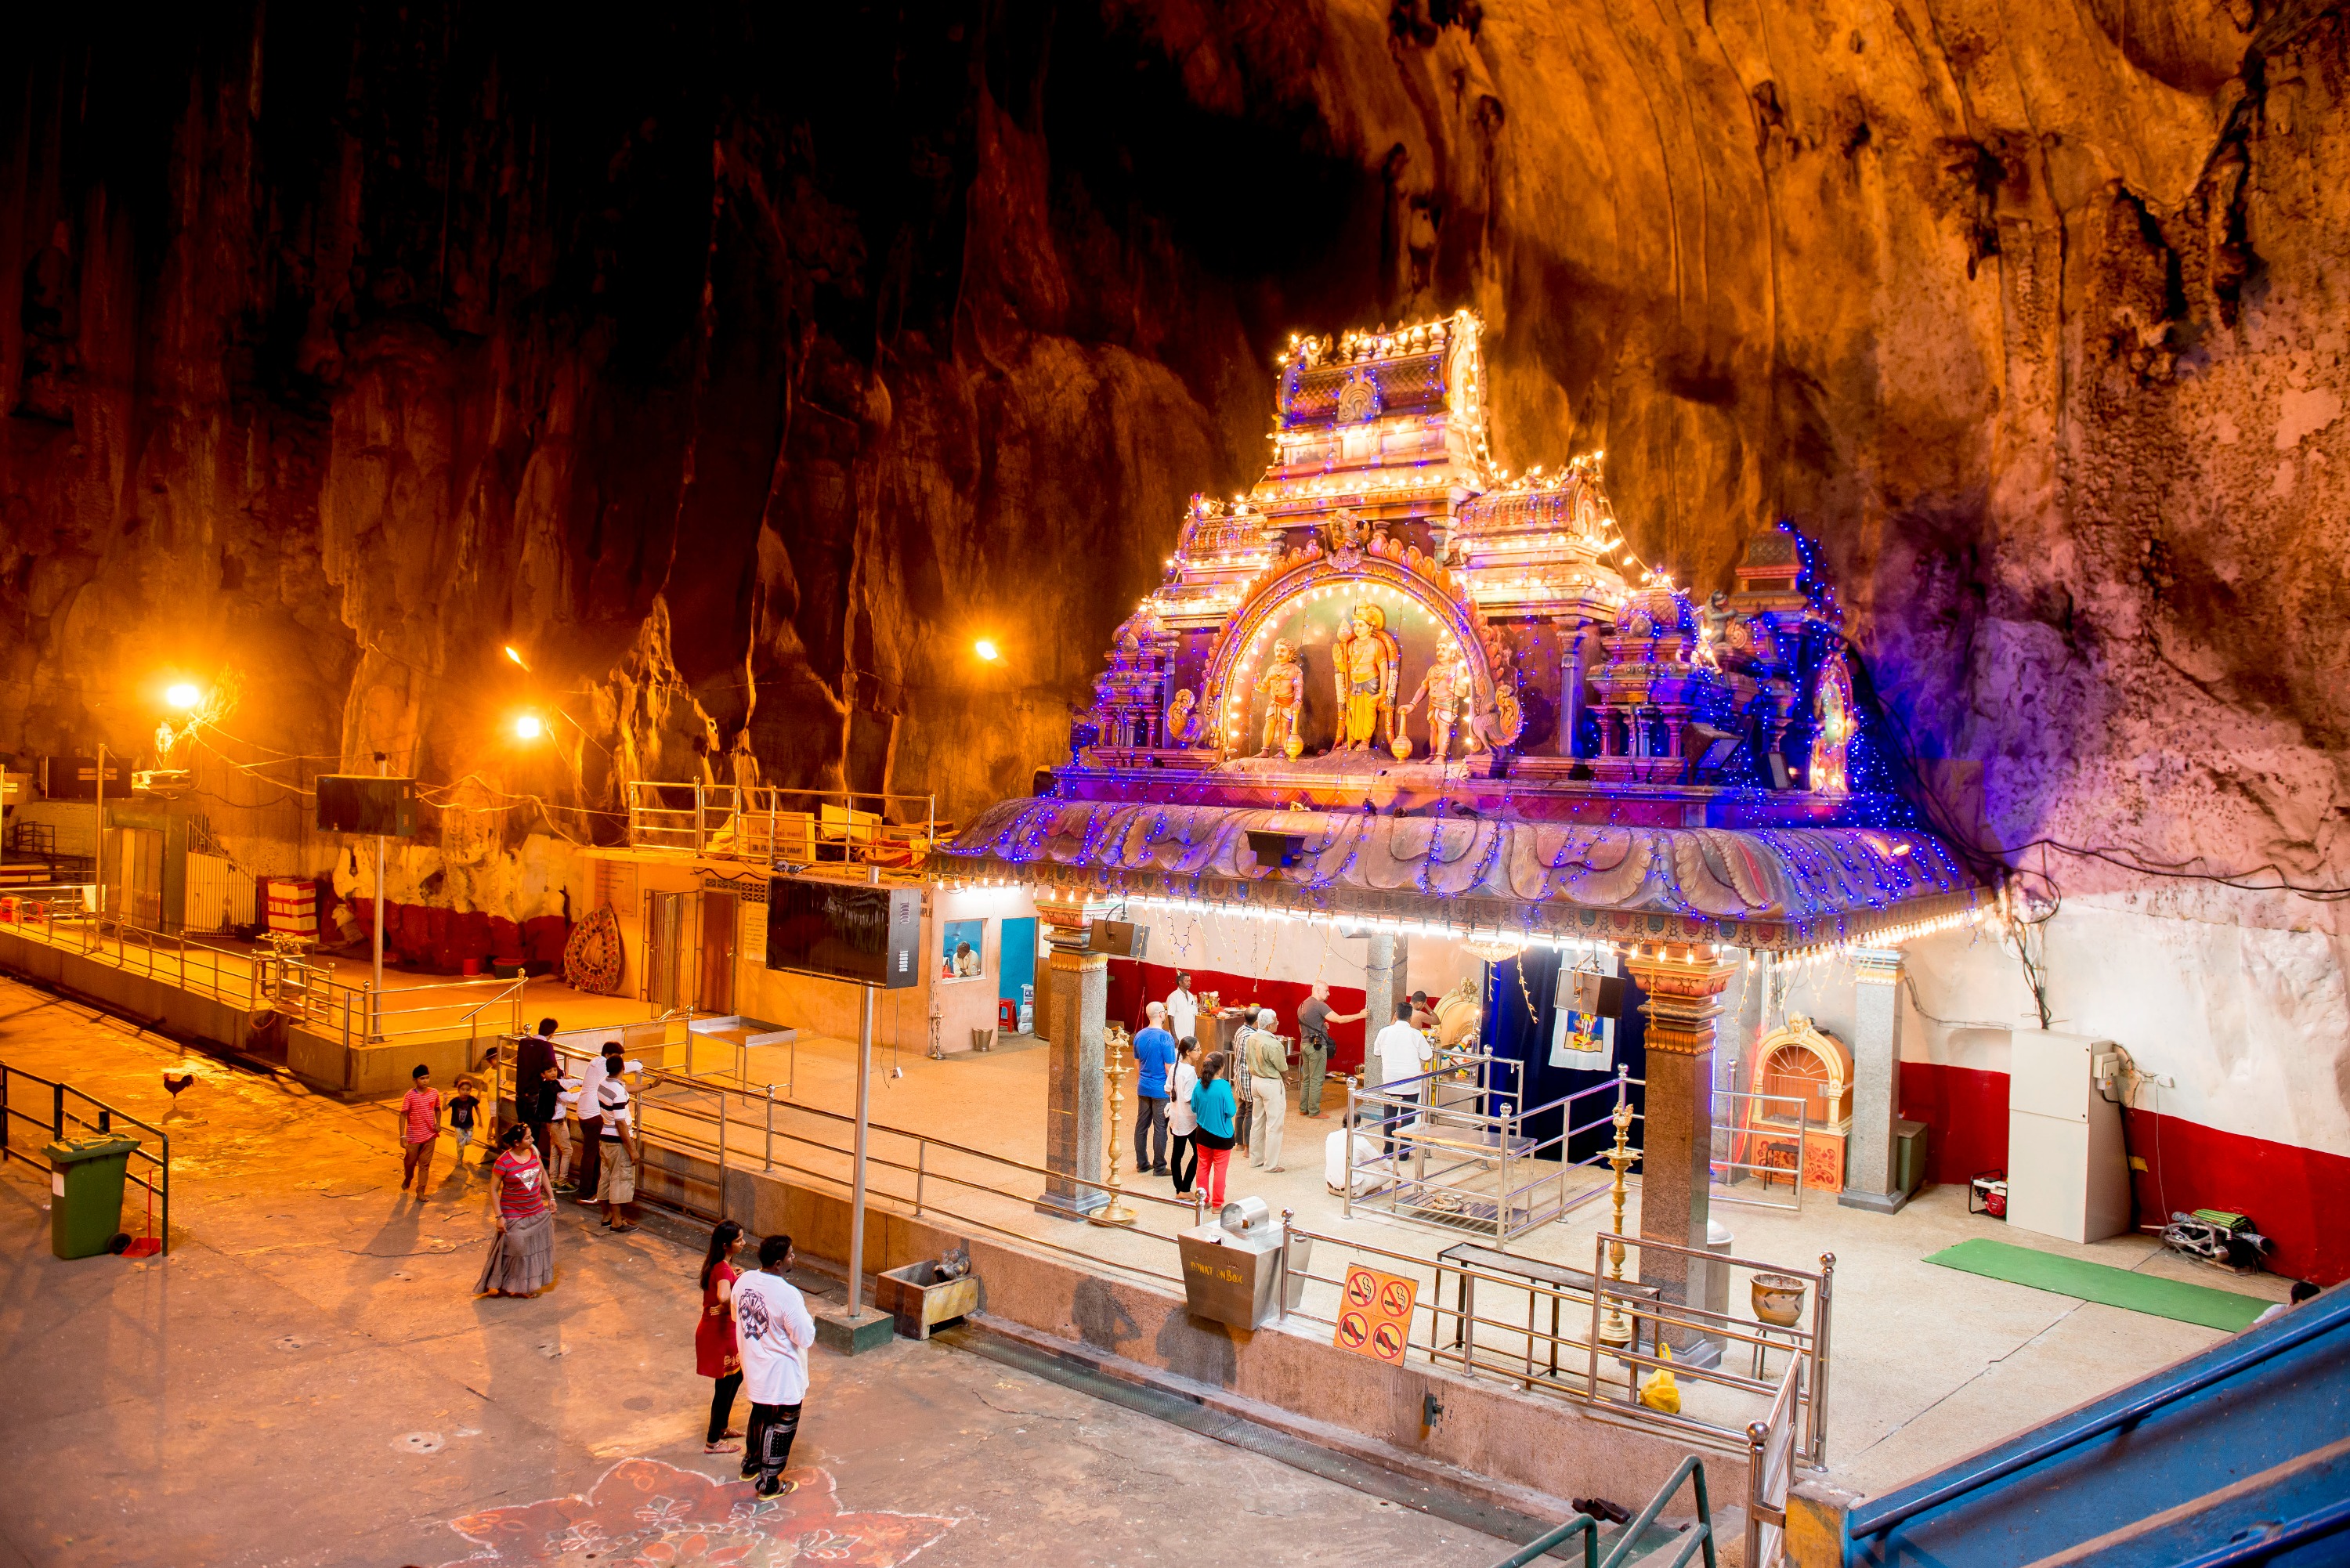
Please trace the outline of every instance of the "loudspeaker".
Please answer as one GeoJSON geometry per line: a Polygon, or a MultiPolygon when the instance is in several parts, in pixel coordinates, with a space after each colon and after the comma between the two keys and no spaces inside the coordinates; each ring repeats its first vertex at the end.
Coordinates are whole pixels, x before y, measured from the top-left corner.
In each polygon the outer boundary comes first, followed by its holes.
{"type": "Polygon", "coordinates": [[[1128,922],[1096,919],[1091,922],[1087,951],[1139,960],[1145,956],[1149,928],[1128,922]]]}
{"type": "Polygon", "coordinates": [[[1606,975],[1586,970],[1563,970],[1559,974],[1555,998],[1556,1007],[1591,1017],[1616,1019],[1621,1016],[1624,994],[1624,981],[1620,977],[1606,975]]]}
{"type": "Polygon", "coordinates": [[[773,877],[769,880],[765,965],[770,969],[814,975],[887,989],[904,989],[920,984],[924,971],[918,959],[921,928],[920,889],[838,883],[814,878],[773,877]]]}
{"type": "Polygon", "coordinates": [[[317,778],[317,827],[323,832],[370,836],[413,837],[419,832],[414,779],[369,775],[322,775],[317,778]]]}
{"type": "Polygon", "coordinates": [[[1291,867],[1298,861],[1305,845],[1305,836],[1268,830],[1248,830],[1246,836],[1252,850],[1260,866],[1269,868],[1291,867]]]}

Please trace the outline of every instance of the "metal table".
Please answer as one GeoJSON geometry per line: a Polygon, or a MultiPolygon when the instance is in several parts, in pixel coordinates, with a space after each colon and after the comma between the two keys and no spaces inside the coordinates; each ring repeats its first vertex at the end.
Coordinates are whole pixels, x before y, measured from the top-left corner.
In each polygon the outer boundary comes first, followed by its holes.
{"type": "MultiPolygon", "coordinates": [[[[1436,1255],[1434,1293],[1440,1301],[1445,1272],[1457,1272],[1455,1349],[1465,1351],[1474,1313],[1475,1273],[1514,1275],[1535,1286],[1580,1294],[1588,1301],[1595,1283],[1589,1272],[1536,1260],[1464,1241],[1444,1249],[1436,1255]]],[[[1546,1376],[1555,1378],[1559,1376],[1560,1295],[1551,1297],[1550,1349],[1546,1376]]],[[[1526,1376],[1534,1376],[1533,1345],[1537,1334],[1535,1308],[1543,1297],[1530,1287],[1528,1303],[1526,1376]]],[[[1655,1303],[1660,1294],[1658,1286],[1627,1282],[1621,1288],[1655,1303]]],[[[1641,1318],[1635,1316],[1630,1350],[1638,1355],[1641,1318]]],[[[1656,1320],[1649,1318],[1649,1336],[1653,1354],[1656,1320]]]]}

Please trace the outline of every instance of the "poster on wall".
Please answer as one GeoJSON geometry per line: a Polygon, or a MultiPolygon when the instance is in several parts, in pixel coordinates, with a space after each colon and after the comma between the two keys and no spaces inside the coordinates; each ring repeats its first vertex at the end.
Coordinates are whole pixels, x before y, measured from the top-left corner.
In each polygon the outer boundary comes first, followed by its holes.
{"type": "MultiPolygon", "coordinates": [[[[1616,1021],[1560,1007],[1555,1011],[1550,1064],[1554,1067],[1577,1071],[1608,1072],[1613,1070],[1616,1021]]],[[[1620,973],[1619,960],[1612,952],[1604,958],[1579,960],[1574,967],[1612,976],[1620,973]]]]}
{"type": "Polygon", "coordinates": [[[941,922],[941,942],[940,963],[936,977],[942,981],[978,979],[983,974],[983,940],[985,921],[983,918],[941,922]]]}

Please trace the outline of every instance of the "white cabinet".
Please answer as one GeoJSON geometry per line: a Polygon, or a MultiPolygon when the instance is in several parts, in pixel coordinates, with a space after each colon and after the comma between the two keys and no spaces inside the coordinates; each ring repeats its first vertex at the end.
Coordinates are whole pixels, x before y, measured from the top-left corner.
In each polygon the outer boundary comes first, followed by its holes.
{"type": "Polygon", "coordinates": [[[2011,1046],[2007,1220],[2010,1224],[2066,1241],[2085,1243],[2125,1232],[2129,1227],[2129,1187],[2119,1107],[2103,1097],[2093,1078],[2093,1057],[2110,1045],[2086,1036],[2020,1029],[2012,1034],[2011,1046]]]}

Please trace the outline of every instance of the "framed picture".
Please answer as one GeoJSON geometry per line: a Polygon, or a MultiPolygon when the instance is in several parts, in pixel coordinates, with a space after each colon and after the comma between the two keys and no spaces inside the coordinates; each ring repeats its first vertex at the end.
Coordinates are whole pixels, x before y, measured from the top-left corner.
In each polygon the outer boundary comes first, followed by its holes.
{"type": "MultiPolygon", "coordinates": [[[[1551,1066],[1576,1071],[1612,1072],[1616,1021],[1582,1013],[1561,1006],[1556,1012],[1550,1059],[1551,1066]]],[[[1600,972],[1611,975],[1620,974],[1619,961],[1612,953],[1604,959],[1581,961],[1575,968],[1596,968],[1600,972]]]]}
{"type": "Polygon", "coordinates": [[[935,978],[943,982],[983,978],[984,919],[940,921],[941,939],[940,958],[935,978]]]}

